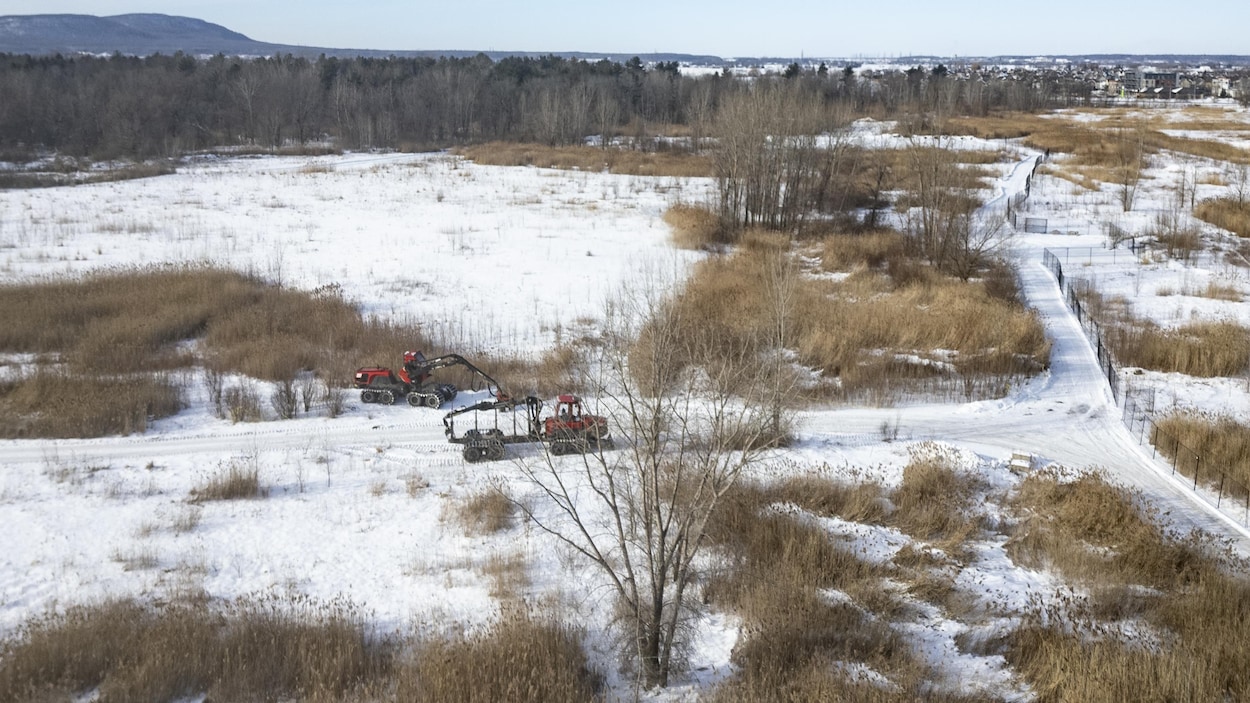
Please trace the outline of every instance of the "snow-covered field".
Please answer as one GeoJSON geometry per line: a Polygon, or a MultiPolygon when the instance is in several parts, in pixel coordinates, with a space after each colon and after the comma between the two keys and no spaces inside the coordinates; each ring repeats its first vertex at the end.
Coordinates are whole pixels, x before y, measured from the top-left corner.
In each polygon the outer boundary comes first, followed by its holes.
{"type": "MultiPolygon", "coordinates": [[[[456,503],[497,482],[526,491],[511,462],[469,464],[442,437],[441,411],[351,403],[346,415],[236,426],[212,416],[201,384],[190,379],[190,408],[143,436],[69,441],[0,441],[0,636],[37,613],[115,594],[154,598],[197,592],[220,598],[266,592],[348,597],[371,613],[380,628],[448,628],[485,623],[499,612],[488,564],[518,557],[528,563],[526,597],[588,624],[598,667],[612,671],[605,634],[608,591],[595,588],[597,577],[541,533],[521,525],[492,536],[469,536],[451,517],[456,503]],[[191,504],[190,491],[230,465],[256,469],[269,495],[265,499],[191,504]]],[[[436,338],[459,340],[475,348],[540,352],[571,327],[593,323],[616,287],[660,266],[676,280],[698,255],[672,249],[660,214],[674,201],[702,201],[713,188],[707,181],[475,166],[446,155],[349,155],[338,157],[205,160],[156,179],[69,188],[0,192],[0,273],[9,281],[154,262],[201,261],[256,271],[302,289],[337,283],[369,313],[420,320],[436,338]]],[[[1142,225],[1167,206],[1175,164],[1159,163],[1131,215],[1118,214],[1114,193],[1077,193],[1074,185],[1048,176],[1035,181],[1028,215],[1051,218],[1051,234],[1013,234],[1010,244],[1030,304],[1039,309],[1055,342],[1050,370],[1002,399],[961,405],[810,409],[799,413],[799,442],[752,470],[765,477],[812,470],[897,484],[916,441],[937,440],[996,491],[1020,481],[1007,465],[1014,452],[1076,468],[1101,467],[1113,478],[1144,491],[1179,527],[1200,527],[1230,539],[1243,554],[1250,554],[1250,529],[1178,480],[1125,430],[1091,350],[1041,261],[1043,248],[1070,248],[1069,274],[1095,277],[1101,289],[1129,297],[1138,313],[1163,323],[1207,316],[1250,320],[1248,304],[1149,294],[1166,285],[1184,291],[1213,277],[1250,292],[1246,269],[1219,262],[1191,265],[1106,252],[1100,222],[1112,217],[1128,228],[1142,225]]],[[[1029,693],[999,657],[959,653],[954,638],[971,627],[926,606],[907,634],[952,689],[1026,699],[1029,693]]],[[[1053,577],[1014,565],[998,540],[980,543],[958,582],[999,615],[1056,591],[1053,577]]],[[[682,698],[730,673],[735,619],[713,611],[699,622],[690,675],[657,697],[682,698]]],[[[1199,381],[1145,374],[1137,382],[1154,384],[1176,402],[1250,415],[1250,397],[1242,380],[1199,381]]],[[[828,520],[828,530],[855,543],[870,558],[886,560],[911,539],[895,530],[828,520]]],[[[1020,191],[1035,154],[1014,146],[1019,155],[1000,169],[999,197],[1020,191]]],[[[628,684],[608,676],[624,694],[628,684]]],[[[1219,187],[1200,186],[1204,198],[1219,187]]]]}
{"type": "Polygon", "coordinates": [[[493,350],[529,352],[549,348],[561,327],[601,315],[606,297],[639,267],[663,265],[680,269],[693,258],[668,246],[668,230],[658,217],[671,203],[703,200],[711,182],[546,170],[481,167],[449,155],[358,154],[340,157],[205,159],[167,177],[78,187],[6,192],[0,196],[0,271],[8,281],[62,275],[102,268],[170,262],[205,262],[250,271],[304,290],[337,284],[369,314],[420,321],[430,335],[493,350]]]}

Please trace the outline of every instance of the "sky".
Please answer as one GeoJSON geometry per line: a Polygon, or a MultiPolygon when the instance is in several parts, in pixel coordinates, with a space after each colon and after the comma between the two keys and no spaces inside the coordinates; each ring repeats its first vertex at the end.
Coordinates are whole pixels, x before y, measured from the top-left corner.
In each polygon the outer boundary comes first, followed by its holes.
{"type": "Polygon", "coordinates": [[[873,2],[837,0],[795,0],[779,5],[753,0],[686,1],[643,0],[606,4],[567,0],[461,0],[457,2],[301,0],[0,0],[0,14],[72,13],[102,15],[151,12],[192,17],[216,23],[260,41],[318,47],[393,50],[465,50],[633,53],[668,52],[735,57],[887,57],[913,55],[964,56],[1122,53],[1250,54],[1250,4],[1241,0],[1191,0],[1182,6],[1160,0],[1059,0],[1014,4],[976,0],[895,0],[886,7],[873,2]]]}

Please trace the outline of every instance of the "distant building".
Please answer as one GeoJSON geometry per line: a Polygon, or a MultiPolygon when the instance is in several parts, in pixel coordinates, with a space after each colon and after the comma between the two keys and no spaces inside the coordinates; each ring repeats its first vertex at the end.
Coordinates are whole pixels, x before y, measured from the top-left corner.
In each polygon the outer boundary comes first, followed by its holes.
{"type": "Polygon", "coordinates": [[[1122,79],[1122,86],[1126,94],[1138,93],[1165,94],[1169,93],[1175,88],[1179,86],[1179,77],[1177,72],[1173,71],[1169,72],[1149,71],[1140,68],[1125,70],[1122,79]]]}

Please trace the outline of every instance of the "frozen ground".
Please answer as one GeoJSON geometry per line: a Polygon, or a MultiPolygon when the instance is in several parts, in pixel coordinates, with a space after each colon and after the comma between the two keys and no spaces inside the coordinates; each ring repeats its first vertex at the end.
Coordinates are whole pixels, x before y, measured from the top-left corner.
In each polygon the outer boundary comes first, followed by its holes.
{"type": "MultiPolygon", "coordinates": [[[[144,436],[72,441],[0,442],[0,634],[8,634],[33,614],[114,594],[156,598],[199,592],[220,598],[275,590],[327,598],[344,594],[373,614],[379,627],[437,629],[484,623],[498,612],[488,565],[514,556],[528,563],[525,597],[588,623],[599,666],[612,670],[603,629],[607,603],[595,577],[540,534],[520,526],[489,537],[471,537],[448,517],[455,503],[498,480],[524,493],[511,462],[467,465],[443,438],[440,411],[353,404],[341,418],[312,417],[254,425],[229,425],[210,414],[200,382],[188,378],[190,408],[144,436]],[[256,468],[269,494],[265,499],[191,504],[190,490],[230,464],[256,468]]],[[[167,177],[116,184],[0,193],[0,268],[8,281],[147,262],[201,260],[256,270],[302,288],[337,283],[372,313],[417,318],[476,345],[542,350],[580,317],[595,319],[612,288],[656,265],[679,275],[695,256],[671,251],[660,215],[670,202],[704,198],[709,182],[473,166],[445,156],[351,156],[308,159],[211,160],[167,177]]],[[[1080,469],[1097,466],[1152,498],[1177,526],[1209,529],[1250,555],[1250,532],[1173,477],[1125,431],[1089,346],[1041,261],[1042,249],[1069,246],[1100,249],[1104,238],[1094,224],[1111,213],[1111,195],[1072,194],[1072,184],[1047,178],[1035,186],[1030,213],[1084,226],[1082,234],[1014,235],[1011,244],[1029,303],[1039,309],[1055,342],[1050,371],[993,402],[880,409],[812,409],[800,413],[799,443],[753,470],[764,477],[811,471],[852,479],[866,475],[895,485],[916,441],[935,439],[994,490],[1007,490],[1019,480],[1007,463],[1017,452],[1080,469]],[[891,426],[900,441],[886,441],[891,426]]],[[[943,673],[948,687],[1027,700],[1029,693],[999,658],[958,654],[954,636],[969,629],[1000,627],[1014,607],[1057,591],[1053,577],[1012,564],[998,541],[988,541],[958,579],[995,616],[975,624],[950,621],[931,607],[905,628],[920,653],[943,673]]],[[[728,674],[738,626],[732,618],[712,611],[700,619],[690,675],[656,698],[685,698],[728,674]]],[[[892,530],[828,520],[828,530],[852,540],[870,558],[887,559],[910,539],[892,530]]],[[[1197,383],[1182,379],[1156,379],[1180,400],[1246,407],[1235,381],[1197,383]]],[[[1146,290],[1165,277],[1198,276],[1198,268],[1137,262],[1132,284],[1146,290]]],[[[1036,155],[1021,150],[1015,163],[1002,166],[996,197],[1018,193],[1036,155]]],[[[1114,282],[1120,278],[1092,254],[1086,272],[1114,282]]],[[[1145,191],[1143,209],[1166,201],[1145,191]]],[[[626,696],[629,683],[613,677],[610,682],[626,696]]],[[[535,460],[534,450],[520,449],[519,461],[535,460]]],[[[1235,268],[1211,273],[1236,278],[1235,268]]]]}

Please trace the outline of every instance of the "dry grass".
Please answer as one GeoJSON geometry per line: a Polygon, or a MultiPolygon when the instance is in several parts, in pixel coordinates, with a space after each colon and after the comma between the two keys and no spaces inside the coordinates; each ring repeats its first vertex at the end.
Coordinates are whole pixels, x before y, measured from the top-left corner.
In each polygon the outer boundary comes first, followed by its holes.
{"type": "Polygon", "coordinates": [[[919,175],[917,168],[931,169],[934,164],[943,163],[959,164],[959,167],[943,174],[947,181],[943,185],[954,190],[975,191],[990,188],[994,175],[992,171],[982,166],[1006,161],[1008,157],[1001,151],[942,149],[927,146],[898,149],[880,149],[872,151],[871,158],[878,159],[891,175],[891,189],[914,190],[917,186],[919,175]]]}
{"type": "MultiPolygon", "coordinates": [[[[530,357],[489,355],[473,362],[493,377],[506,383],[506,390],[516,397],[531,394],[541,397],[551,397],[561,393],[584,392],[588,389],[582,386],[583,375],[576,373],[580,359],[579,350],[582,345],[594,343],[585,339],[574,342],[561,343],[547,350],[536,360],[530,357]]],[[[460,383],[462,388],[475,384],[480,385],[481,381],[464,376],[447,375],[447,378],[460,383]]]]}
{"type": "Polygon", "coordinates": [[[1073,286],[1086,314],[1101,325],[1104,341],[1120,364],[1165,372],[1172,372],[1207,378],[1240,375],[1250,362],[1250,329],[1232,321],[1196,322],[1171,329],[1162,328],[1153,322],[1136,318],[1123,296],[1104,296],[1088,281],[1080,281],[1073,286]]]}
{"type": "Polygon", "coordinates": [[[851,602],[838,602],[822,595],[825,589],[868,591],[877,586],[886,572],[858,558],[850,549],[836,545],[822,527],[810,520],[768,510],[770,492],[759,487],[741,486],[722,504],[707,531],[714,544],[727,552],[734,567],[710,581],[705,597],[715,606],[732,611],[743,619],[742,635],[733,655],[739,669],[738,682],[729,689],[730,695],[781,687],[791,676],[817,661],[838,660],[861,662],[884,670],[898,663],[895,657],[906,658],[906,647],[899,635],[851,602]]]}
{"type": "Polygon", "coordinates": [[[913,449],[911,459],[904,469],[902,483],[892,492],[891,499],[896,508],[892,521],[900,530],[921,540],[938,542],[947,551],[958,553],[963,545],[977,530],[977,523],[971,514],[971,500],[979,485],[973,477],[955,471],[956,458],[939,445],[925,443],[913,449]]]}
{"type": "Polygon", "coordinates": [[[1102,702],[1133,700],[1244,700],[1250,693],[1250,675],[1244,664],[1250,654],[1250,637],[1242,625],[1250,615],[1250,582],[1244,577],[1244,567],[1225,563],[1209,542],[1195,536],[1180,537],[1163,531],[1139,499],[1090,474],[1070,482],[1046,471],[1028,477],[1018,493],[1017,506],[1026,517],[1009,547],[1014,559],[1029,564],[1053,567],[1085,584],[1089,597],[1072,597],[1030,614],[1006,642],[1005,656],[1045,701],[1102,702]]]}
{"type": "Polygon", "coordinates": [[[416,703],[474,703],[492,701],[507,701],[519,703],[580,703],[595,700],[602,678],[588,666],[580,631],[555,622],[534,617],[524,613],[514,613],[505,616],[486,630],[477,633],[420,643],[414,660],[399,671],[394,699],[416,703]]]}
{"type": "Polygon", "coordinates": [[[183,406],[181,393],[175,379],[166,374],[122,376],[101,375],[63,370],[42,369],[0,384],[0,438],[50,437],[55,438],[87,437],[144,432],[151,421],[177,414],[183,406]]]}
{"type": "Polygon", "coordinates": [[[713,173],[712,161],[709,157],[673,151],[660,151],[654,152],[585,146],[568,146],[554,147],[537,144],[491,142],[456,149],[455,153],[483,165],[510,166],[525,166],[610,173],[626,175],[669,177],[711,177],[713,173]]]}
{"type": "Polygon", "coordinates": [[[191,500],[197,502],[262,498],[265,494],[259,482],[259,471],[254,461],[245,461],[237,460],[231,462],[202,484],[191,490],[191,500]]]}
{"type": "Polygon", "coordinates": [[[323,604],[262,599],[211,609],[181,604],[152,609],[131,601],[111,601],[93,606],[81,606],[31,621],[4,644],[0,654],[0,701],[71,700],[95,689],[100,701],[171,701],[205,695],[211,700],[357,700],[359,695],[382,691],[376,684],[389,678],[392,655],[389,644],[368,636],[362,619],[352,607],[339,603],[323,604]]]}
{"type": "Polygon", "coordinates": [[[876,270],[883,270],[892,262],[897,262],[904,257],[906,242],[902,234],[893,230],[881,230],[854,234],[831,234],[824,239],[820,252],[821,265],[826,271],[837,272],[850,272],[861,266],[876,270]]]}
{"type": "Polygon", "coordinates": [[[727,609],[742,618],[741,635],[732,657],[738,672],[713,692],[711,701],[795,701],[818,700],[860,701],[979,700],[933,690],[933,673],[913,657],[911,648],[889,622],[909,615],[898,591],[886,584],[911,576],[919,587],[929,571],[907,574],[889,565],[878,565],[860,559],[853,546],[837,544],[815,515],[874,522],[891,519],[884,489],[874,483],[842,484],[811,474],[769,486],[741,484],[728,494],[708,526],[709,539],[732,566],[712,576],[704,597],[715,607],[727,609]],[[862,678],[848,664],[865,666],[881,678],[862,678]],[[789,505],[805,512],[795,514],[789,505]]]}
{"type": "Polygon", "coordinates": [[[490,595],[502,603],[514,605],[521,604],[531,585],[529,574],[529,564],[523,553],[513,552],[507,553],[493,552],[482,566],[482,571],[491,581],[490,595]]]}
{"type": "MultiPolygon", "coordinates": [[[[715,368],[757,355],[774,329],[778,314],[790,316],[788,348],[797,351],[798,364],[822,371],[826,384],[815,392],[846,398],[889,398],[923,388],[944,389],[951,395],[991,396],[1001,393],[1009,380],[1036,373],[1048,363],[1049,345],[1039,318],[1010,297],[1015,285],[1003,281],[1002,271],[982,281],[962,282],[899,256],[899,239],[888,233],[830,236],[823,247],[833,260],[827,268],[852,268],[851,276],[833,281],[795,274],[792,304],[779,314],[776,301],[760,291],[770,291],[770,262],[789,255],[789,239],[773,234],[749,231],[733,254],[701,261],[669,311],[680,327],[684,357],[673,356],[665,360],[673,369],[696,363],[715,368]]],[[[630,362],[641,378],[653,377],[646,366],[651,338],[645,329],[630,362]]]]}
{"type": "Polygon", "coordinates": [[[1163,297],[1175,295],[1198,297],[1234,302],[1242,302],[1245,298],[1240,289],[1233,285],[1221,283],[1214,281],[1209,281],[1205,286],[1201,287],[1190,286],[1179,289],[1174,289],[1168,286],[1161,286],[1155,290],[1155,294],[1163,297]]]}
{"type": "Polygon", "coordinates": [[[719,250],[731,242],[732,238],[730,233],[715,213],[703,207],[685,204],[675,204],[664,213],[663,218],[672,230],[672,241],[678,248],[694,250],[719,250]]]}
{"type": "Polygon", "coordinates": [[[1180,373],[1203,378],[1237,376],[1244,372],[1250,362],[1250,329],[1234,322],[1196,322],[1174,329],[1163,329],[1150,322],[1140,321],[1134,326],[1116,326],[1107,330],[1105,339],[1119,362],[1124,365],[1171,373],[1180,373]]]}
{"type": "Polygon", "coordinates": [[[1211,224],[1231,232],[1242,238],[1250,238],[1250,200],[1239,203],[1235,198],[1213,198],[1198,203],[1194,210],[1195,216],[1211,224]]]}
{"type": "Polygon", "coordinates": [[[0,307],[9,312],[12,323],[0,328],[0,350],[12,352],[61,353],[72,369],[113,373],[174,368],[191,365],[196,359],[177,349],[180,342],[203,339],[205,351],[219,369],[271,380],[288,379],[303,368],[343,378],[364,359],[376,358],[390,362],[403,348],[423,348],[424,340],[417,331],[362,319],[357,309],[332,287],[308,293],[288,291],[245,274],[199,266],[169,266],[109,271],[74,279],[0,286],[0,307]]]}
{"type": "MultiPolygon", "coordinates": [[[[845,520],[869,524],[884,524],[890,510],[883,487],[874,482],[844,483],[837,482],[815,475],[791,478],[762,490],[762,499],[770,503],[783,503],[796,505],[805,511],[821,517],[838,517],[845,520]]],[[[830,472],[828,466],[821,473],[830,472]]]]}
{"type": "Polygon", "coordinates": [[[173,164],[168,162],[146,162],[126,164],[103,170],[98,169],[78,170],[87,163],[80,164],[71,160],[58,159],[53,165],[27,170],[6,170],[0,173],[0,189],[25,189],[51,187],[79,184],[105,183],[146,178],[172,174],[176,172],[173,164]]]}
{"type": "MultiPolygon", "coordinates": [[[[964,134],[989,138],[1022,138],[1025,145],[1052,153],[1068,155],[1066,159],[1048,166],[1048,173],[1064,178],[1093,191],[1099,188],[1098,182],[1116,183],[1121,179],[1123,136],[1140,146],[1148,154],[1163,150],[1230,163],[1250,163],[1250,153],[1229,144],[1212,140],[1170,136],[1159,130],[1186,129],[1183,122],[1171,122],[1159,119],[1144,119],[1139,115],[1120,110],[1099,110],[1101,119],[1095,122],[1017,113],[980,117],[957,117],[946,121],[941,129],[947,134],[964,134]]],[[[1197,123],[1204,129],[1243,129],[1245,125],[1232,120],[1224,121],[1205,119],[1197,123]]]]}
{"type": "Polygon", "coordinates": [[[333,383],[345,382],[359,365],[393,365],[403,349],[431,349],[417,329],[362,318],[358,310],[333,287],[307,293],[285,290],[248,275],[205,267],[169,266],[109,271],[66,280],[0,285],[0,308],[6,311],[6,324],[0,327],[0,352],[37,353],[63,362],[63,371],[41,371],[0,390],[0,415],[13,419],[2,426],[33,436],[87,436],[144,430],[148,420],[177,412],[177,397],[167,376],[144,375],[203,363],[219,372],[234,372],[275,381],[289,380],[305,369],[333,383]],[[199,341],[200,357],[187,350],[187,341],[199,341]]]}
{"type": "Polygon", "coordinates": [[[1153,237],[1155,246],[1161,249],[1168,257],[1187,262],[1195,252],[1203,250],[1204,244],[1199,228],[1188,218],[1176,212],[1164,212],[1156,215],[1152,224],[1142,233],[1147,237],[1153,237]]]}
{"type": "MultiPolygon", "coordinates": [[[[74,279],[0,286],[0,305],[12,322],[0,327],[0,352],[34,353],[63,361],[65,371],[42,371],[0,387],[0,418],[7,418],[0,436],[91,436],[144,430],[149,419],[177,413],[179,400],[169,377],[143,375],[202,364],[217,374],[228,372],[285,383],[300,373],[321,378],[331,388],[348,380],[355,367],[370,365],[395,367],[403,349],[422,349],[430,356],[439,355],[414,323],[405,325],[364,318],[333,286],[308,293],[285,290],[254,277],[214,268],[172,266],[111,271],[74,279]],[[188,351],[187,341],[198,341],[199,354],[188,351]]],[[[560,344],[537,359],[505,358],[476,360],[495,377],[508,380],[510,391],[546,395],[578,389],[572,384],[577,353],[574,344],[560,344]]],[[[221,412],[236,422],[262,420],[261,398],[247,382],[223,389],[221,412]]],[[[449,369],[439,380],[476,388],[481,382],[460,369],[449,369]]]]}
{"type": "Polygon", "coordinates": [[[1037,372],[1049,362],[1049,342],[1036,315],[1022,306],[993,296],[983,281],[965,282],[940,276],[927,269],[899,263],[891,274],[864,271],[842,281],[808,288],[802,308],[809,312],[804,318],[798,348],[802,362],[839,379],[841,394],[854,397],[868,390],[932,377],[1027,376],[1037,372]],[[947,350],[947,355],[935,356],[934,350],[947,350]],[[910,281],[899,287],[899,279],[910,281]]]}
{"type": "Polygon", "coordinates": [[[470,534],[487,535],[498,533],[513,525],[517,505],[499,488],[486,488],[466,496],[456,504],[453,510],[453,518],[470,534]]]}
{"type": "MultiPolygon", "coordinates": [[[[1208,469],[1204,474],[1203,479],[1219,481],[1212,468],[1227,474],[1241,485],[1243,491],[1250,486],[1250,427],[1229,416],[1189,411],[1179,411],[1155,419],[1156,432],[1154,442],[1162,453],[1170,458],[1176,458],[1181,449],[1176,446],[1178,442],[1197,454],[1208,469]]],[[[1178,468],[1192,477],[1192,464],[1188,461],[1176,461],[1178,468]]],[[[1231,486],[1224,486],[1225,490],[1231,491],[1236,490],[1231,486]]],[[[1239,498],[1247,498],[1243,493],[1239,498]]]]}
{"type": "Polygon", "coordinates": [[[348,603],[262,597],[221,605],[198,602],[180,602],[153,608],[126,599],[76,607],[32,620],[0,644],[0,699],[16,703],[86,699],[109,701],[168,701],[188,699],[231,701],[526,701],[594,701],[601,678],[588,667],[578,631],[555,622],[514,614],[476,634],[410,641],[375,634],[358,609],[348,603]]]}

